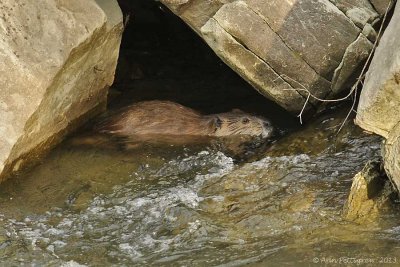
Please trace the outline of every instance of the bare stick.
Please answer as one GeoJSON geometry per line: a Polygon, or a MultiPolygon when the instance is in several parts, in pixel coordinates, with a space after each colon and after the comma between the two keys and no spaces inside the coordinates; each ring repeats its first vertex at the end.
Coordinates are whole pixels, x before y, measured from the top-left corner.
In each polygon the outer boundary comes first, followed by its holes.
{"type": "Polygon", "coordinates": [[[354,94],[353,101],[352,105],[345,118],[341,124],[341,125],[338,130],[337,133],[339,133],[342,129],[350,116],[354,109],[356,102],[357,98],[357,94],[358,90],[354,90],[354,94]]]}
{"type": "Polygon", "coordinates": [[[304,111],[309,100],[311,94],[308,94],[308,95],[305,102],[304,103],[304,104],[301,111],[297,116],[298,118],[299,116],[300,124],[302,124],[302,115],[304,111]]]}

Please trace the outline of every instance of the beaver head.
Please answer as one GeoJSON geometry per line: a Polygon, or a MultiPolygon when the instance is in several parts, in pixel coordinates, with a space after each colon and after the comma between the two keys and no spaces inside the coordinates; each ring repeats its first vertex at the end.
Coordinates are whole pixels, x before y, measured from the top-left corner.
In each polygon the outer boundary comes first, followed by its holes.
{"type": "Polygon", "coordinates": [[[217,114],[213,115],[213,126],[215,127],[215,131],[214,135],[217,136],[247,135],[250,136],[259,136],[263,138],[268,138],[272,136],[274,129],[271,122],[264,118],[256,116],[250,115],[240,110],[236,109],[230,112],[217,114]]]}

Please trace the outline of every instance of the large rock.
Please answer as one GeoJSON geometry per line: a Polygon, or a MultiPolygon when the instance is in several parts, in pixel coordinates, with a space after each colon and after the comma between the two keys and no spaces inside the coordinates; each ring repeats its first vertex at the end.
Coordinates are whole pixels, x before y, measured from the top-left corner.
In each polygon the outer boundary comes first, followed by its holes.
{"type": "Polygon", "coordinates": [[[400,48],[400,39],[398,35],[400,31],[400,5],[397,4],[394,14],[387,28],[384,33],[376,50],[369,69],[366,75],[364,86],[361,93],[356,120],[356,123],[366,130],[388,137],[391,130],[400,120],[399,114],[400,112],[400,48]]]}
{"type": "Polygon", "coordinates": [[[60,140],[71,129],[85,118],[104,107],[108,87],[112,84],[117,61],[122,31],[122,14],[116,1],[112,0],[89,0],[85,1],[75,0],[66,1],[52,0],[24,1],[14,0],[5,0],[0,3],[0,42],[0,131],[0,177],[4,178],[32,161],[60,140]]]}
{"type": "MultiPolygon", "coordinates": [[[[230,0],[160,0],[187,23],[203,38],[222,60],[251,84],[262,94],[296,115],[302,109],[307,95],[306,89],[318,97],[323,98],[333,97],[351,84],[372,47],[372,42],[376,34],[371,26],[380,16],[368,0],[307,0],[289,1],[273,0],[269,1],[259,0],[236,1],[230,0]]],[[[312,100],[311,104],[316,105],[320,102],[312,100]]]]}
{"type": "Polygon", "coordinates": [[[398,34],[400,31],[400,4],[397,3],[393,16],[381,39],[377,48],[366,76],[365,82],[361,94],[357,112],[356,123],[365,129],[383,136],[387,138],[384,150],[384,165],[388,175],[396,186],[398,191],[400,188],[400,160],[399,156],[400,146],[399,138],[400,138],[399,117],[400,111],[400,38],[398,34]]]}

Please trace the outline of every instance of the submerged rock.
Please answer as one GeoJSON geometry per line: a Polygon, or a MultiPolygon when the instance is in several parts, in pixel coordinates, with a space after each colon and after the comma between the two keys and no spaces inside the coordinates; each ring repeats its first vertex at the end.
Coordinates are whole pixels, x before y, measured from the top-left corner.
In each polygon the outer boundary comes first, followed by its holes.
{"type": "Polygon", "coordinates": [[[391,184],[389,180],[381,169],[381,163],[376,161],[369,161],[361,172],[357,173],[354,178],[348,199],[344,207],[343,215],[345,219],[359,222],[363,222],[376,219],[381,214],[382,210],[390,206],[391,196],[394,193],[391,184]]]}
{"type": "Polygon", "coordinates": [[[7,0],[0,3],[0,28],[4,29],[0,34],[0,89],[0,178],[19,170],[22,166],[28,164],[55,144],[68,132],[86,118],[105,107],[107,89],[113,82],[122,32],[122,13],[116,1],[95,0],[81,1],[65,1],[45,0],[37,2],[7,0]]]}
{"type": "MultiPolygon", "coordinates": [[[[169,0],[162,0],[162,2],[194,29],[208,44],[222,60],[252,85],[259,92],[292,113],[299,113],[307,97],[306,89],[320,98],[333,97],[354,82],[354,76],[371,51],[375,32],[371,25],[377,21],[379,15],[368,0],[339,1],[314,0],[304,1],[262,1],[258,0],[242,1],[224,1],[220,0],[204,1],[187,0],[183,1],[169,0]]],[[[311,99],[313,106],[319,103],[311,99]]],[[[307,105],[309,110],[312,105],[307,105]]]]}

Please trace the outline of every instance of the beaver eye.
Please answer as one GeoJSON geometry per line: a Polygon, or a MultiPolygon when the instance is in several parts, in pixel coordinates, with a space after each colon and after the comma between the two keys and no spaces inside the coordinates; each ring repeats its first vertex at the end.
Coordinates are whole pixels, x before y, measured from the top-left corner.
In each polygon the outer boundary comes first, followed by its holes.
{"type": "Polygon", "coordinates": [[[247,118],[243,118],[242,121],[243,124],[245,124],[249,123],[250,120],[247,118]]]}

